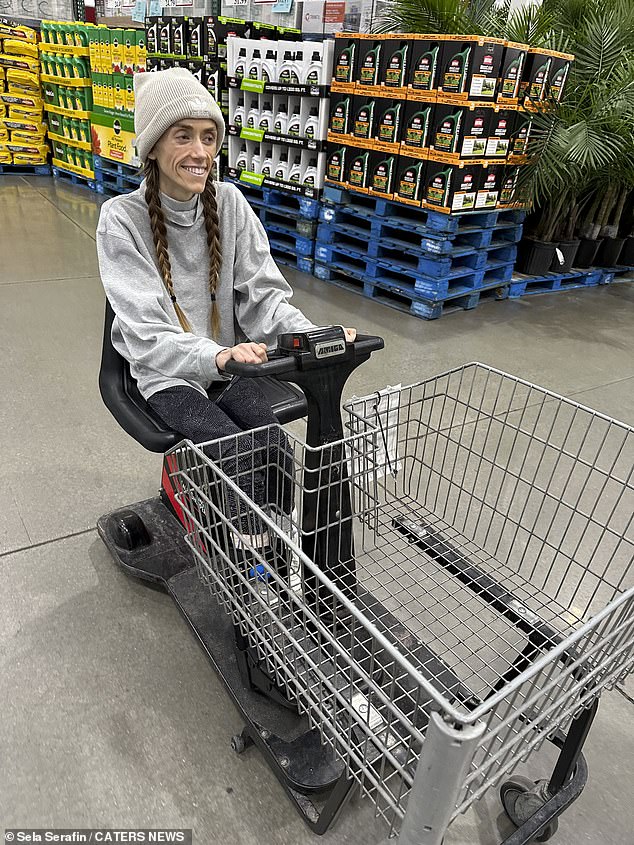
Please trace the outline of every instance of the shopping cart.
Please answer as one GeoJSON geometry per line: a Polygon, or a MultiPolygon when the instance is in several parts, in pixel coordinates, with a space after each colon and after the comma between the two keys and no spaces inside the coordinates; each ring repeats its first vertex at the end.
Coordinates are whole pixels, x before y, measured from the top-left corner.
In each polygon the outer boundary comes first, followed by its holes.
{"type": "MultiPolygon", "coordinates": [[[[183,442],[168,455],[171,479],[185,517],[187,538],[200,578],[231,617],[251,667],[272,680],[281,700],[295,706],[343,767],[344,776],[359,785],[402,845],[440,845],[449,823],[497,784],[504,809],[517,828],[505,845],[548,840],[556,831],[558,817],[580,794],[588,777],[582,750],[602,693],[624,679],[634,664],[633,508],[633,429],[530,383],[479,364],[470,364],[411,386],[387,389],[347,404],[346,437],[314,447],[275,426],[215,442],[215,459],[209,459],[207,446],[183,442]],[[260,472],[264,466],[295,503],[293,513],[260,508],[244,494],[240,474],[260,472]],[[536,782],[514,773],[546,740],[559,751],[550,776],[536,782]],[[278,554],[273,560],[254,545],[242,557],[234,551],[245,543],[237,527],[238,517],[254,520],[267,531],[278,554]]],[[[249,735],[235,738],[240,751],[249,735]]]]}

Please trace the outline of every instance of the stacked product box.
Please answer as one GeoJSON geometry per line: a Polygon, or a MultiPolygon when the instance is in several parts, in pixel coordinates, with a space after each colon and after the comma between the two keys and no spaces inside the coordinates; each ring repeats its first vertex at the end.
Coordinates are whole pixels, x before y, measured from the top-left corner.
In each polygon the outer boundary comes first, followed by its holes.
{"type": "MultiPolygon", "coordinates": [[[[248,36],[251,30],[251,23],[241,19],[213,15],[201,17],[147,17],[145,22],[148,58],[147,71],[163,70],[174,66],[187,68],[209,91],[221,108],[224,116],[228,121],[227,54],[227,43],[231,38],[248,36]]],[[[225,141],[222,154],[226,156],[227,146],[225,141]]]]}
{"type": "Polygon", "coordinates": [[[135,168],[140,165],[134,145],[134,98],[133,75],[147,70],[146,32],[144,28],[132,29],[115,28],[99,25],[91,31],[89,46],[92,72],[92,91],[93,107],[91,115],[91,127],[93,150],[96,156],[135,168]]]}
{"type": "Polygon", "coordinates": [[[530,49],[525,45],[477,36],[413,35],[399,34],[384,36],[343,33],[336,36],[328,137],[327,180],[361,192],[448,212],[520,207],[516,186],[530,131],[530,112],[552,100],[560,100],[573,56],[530,49]]]}
{"type": "Polygon", "coordinates": [[[331,79],[334,43],[331,39],[322,42],[272,38],[258,39],[232,38],[228,43],[227,59],[229,94],[229,175],[244,182],[276,188],[312,198],[318,197],[324,184],[329,110],[329,84],[331,79]]]}
{"type": "Polygon", "coordinates": [[[40,55],[42,88],[48,124],[48,132],[53,154],[53,166],[87,179],[92,179],[94,175],[90,123],[90,112],[92,105],[92,86],[89,53],[89,34],[95,27],[89,23],[42,21],[41,30],[42,41],[40,55]]]}
{"type": "Polygon", "coordinates": [[[49,150],[46,140],[46,126],[43,115],[43,101],[41,97],[37,32],[29,27],[0,22],[0,165],[32,166],[46,163],[49,150]]]}

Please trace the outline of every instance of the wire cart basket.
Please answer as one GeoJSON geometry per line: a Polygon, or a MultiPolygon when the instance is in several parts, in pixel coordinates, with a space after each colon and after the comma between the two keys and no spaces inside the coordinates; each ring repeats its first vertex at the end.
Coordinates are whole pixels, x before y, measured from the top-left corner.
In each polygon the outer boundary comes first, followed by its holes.
{"type": "Polygon", "coordinates": [[[439,845],[450,822],[491,787],[500,784],[504,809],[519,829],[505,841],[513,845],[552,837],[560,814],[579,795],[587,776],[581,750],[603,691],[624,680],[634,664],[634,587],[633,583],[634,445],[632,428],[539,387],[481,364],[470,364],[407,387],[390,388],[346,404],[348,436],[315,450],[275,425],[199,446],[184,442],[172,451],[172,479],[187,521],[187,538],[201,578],[223,605],[264,668],[336,754],[402,845],[439,845]],[[560,752],[550,777],[535,783],[513,774],[548,739],[560,752]],[[262,508],[246,493],[261,483],[284,505],[262,508]]]}

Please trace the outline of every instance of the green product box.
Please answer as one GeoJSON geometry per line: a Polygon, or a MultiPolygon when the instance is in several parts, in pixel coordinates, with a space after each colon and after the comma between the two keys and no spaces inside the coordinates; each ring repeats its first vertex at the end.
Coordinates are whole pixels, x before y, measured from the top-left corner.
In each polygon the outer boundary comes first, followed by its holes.
{"type": "Polygon", "coordinates": [[[366,192],[369,184],[370,160],[371,150],[354,147],[348,147],[347,152],[346,175],[346,181],[351,188],[366,192]]]}
{"type": "Polygon", "coordinates": [[[146,45],[147,53],[151,55],[159,53],[159,18],[155,16],[145,17],[145,27],[146,45]]]}
{"type": "Polygon", "coordinates": [[[359,51],[355,80],[358,86],[371,87],[379,85],[383,54],[387,47],[389,42],[384,39],[360,39],[358,43],[359,51]]]}
{"type": "Polygon", "coordinates": [[[346,135],[351,134],[351,128],[354,106],[354,95],[347,93],[340,93],[332,92],[330,98],[329,132],[346,135]]]}
{"type": "Polygon", "coordinates": [[[440,63],[442,57],[443,39],[426,39],[421,37],[412,40],[412,52],[407,75],[409,88],[415,91],[433,91],[437,89],[440,63]]]}
{"type": "Polygon", "coordinates": [[[53,113],[48,114],[48,121],[49,131],[53,134],[60,136],[63,136],[63,117],[53,113]]]}
{"type": "Polygon", "coordinates": [[[376,117],[376,102],[375,98],[355,95],[353,99],[352,114],[352,120],[350,125],[351,133],[355,138],[367,140],[372,139],[375,133],[376,117]]]}
{"type": "Polygon", "coordinates": [[[504,165],[498,164],[492,164],[487,166],[483,166],[481,170],[481,177],[477,194],[476,205],[476,209],[495,209],[498,205],[500,193],[503,183],[505,169],[504,165]]]}
{"type": "Polygon", "coordinates": [[[341,184],[345,184],[346,178],[346,174],[347,158],[353,148],[343,145],[343,146],[336,143],[327,142],[326,180],[341,184]]]}
{"type": "Polygon", "coordinates": [[[417,205],[421,205],[424,197],[425,181],[427,163],[423,160],[405,156],[399,156],[396,178],[394,184],[394,200],[403,200],[410,204],[417,205]]]}
{"type": "Polygon", "coordinates": [[[185,48],[186,54],[189,59],[193,59],[202,60],[206,53],[206,42],[207,30],[204,17],[187,17],[185,30],[186,42],[185,48]]]}
{"type": "Polygon", "coordinates": [[[402,101],[385,98],[377,98],[375,101],[375,121],[374,138],[381,143],[400,143],[401,137],[401,133],[402,121],[405,110],[406,101],[402,101]]]}
{"type": "Polygon", "coordinates": [[[523,72],[527,56],[527,48],[525,45],[508,42],[505,47],[504,54],[500,69],[500,74],[498,83],[497,102],[507,100],[514,102],[518,100],[523,72]]]}
{"type": "Polygon", "coordinates": [[[409,67],[412,42],[406,38],[390,38],[386,40],[385,50],[383,54],[379,79],[379,84],[389,88],[401,88],[407,85],[409,67]]]}
{"type": "Polygon", "coordinates": [[[58,87],[55,83],[43,82],[42,85],[43,98],[46,103],[50,105],[59,106],[58,91],[58,87]]]}
{"type": "Polygon", "coordinates": [[[158,44],[157,42],[158,52],[162,55],[169,55],[173,54],[172,35],[171,18],[167,17],[160,17],[157,19],[158,27],[158,44]]]}
{"type": "Polygon", "coordinates": [[[171,20],[171,53],[175,56],[185,58],[186,46],[186,23],[184,17],[173,17],[171,20]]]}
{"type": "Polygon", "coordinates": [[[111,65],[113,73],[122,73],[124,64],[124,46],[125,30],[119,28],[109,29],[110,34],[111,56],[111,65]]]}
{"type": "Polygon", "coordinates": [[[125,111],[131,114],[135,113],[134,112],[134,104],[135,100],[134,93],[133,76],[125,76],[125,111]]]}
{"type": "Polygon", "coordinates": [[[474,210],[476,206],[477,198],[482,178],[482,164],[463,162],[454,164],[429,160],[427,164],[424,199],[430,205],[447,212],[454,212],[474,210]]]}
{"type": "Polygon", "coordinates": [[[67,109],[72,107],[68,101],[68,91],[70,90],[63,86],[57,86],[58,105],[62,108],[67,109]]]}
{"type": "Polygon", "coordinates": [[[114,161],[133,166],[139,166],[140,162],[137,156],[133,141],[135,137],[133,117],[123,114],[115,116],[93,112],[91,119],[92,143],[95,154],[114,161]]]}
{"type": "Polygon", "coordinates": [[[399,156],[394,153],[387,153],[379,151],[372,151],[369,160],[369,172],[368,185],[370,193],[376,194],[390,199],[393,196],[396,177],[398,170],[399,156]]]}
{"type": "Polygon", "coordinates": [[[147,57],[148,51],[147,47],[146,34],[144,30],[135,30],[135,64],[134,68],[135,72],[145,72],[147,69],[147,57]]]}
{"type": "Polygon", "coordinates": [[[125,75],[118,73],[113,74],[114,109],[118,112],[124,112],[126,109],[126,95],[127,97],[126,79],[125,75]]]}
{"type": "Polygon", "coordinates": [[[136,34],[135,30],[128,29],[124,30],[123,53],[123,63],[121,71],[122,73],[131,75],[134,73],[136,62],[136,34]]]}
{"type": "Polygon", "coordinates": [[[101,60],[101,71],[104,72],[112,68],[111,36],[110,31],[107,27],[99,27],[100,31],[99,37],[101,60]]]}
{"type": "Polygon", "coordinates": [[[440,76],[438,82],[438,89],[446,94],[461,95],[467,96],[475,47],[477,43],[477,36],[461,38],[456,36],[446,40],[443,45],[440,70],[440,76]]]}
{"type": "Polygon", "coordinates": [[[62,143],[57,141],[53,141],[53,157],[58,160],[62,162],[67,162],[67,149],[66,145],[62,143]]]}
{"type": "Polygon", "coordinates": [[[406,101],[401,140],[401,146],[420,150],[429,148],[430,138],[430,129],[434,124],[434,117],[435,105],[431,103],[412,101],[406,101]]]}
{"type": "Polygon", "coordinates": [[[186,65],[188,69],[199,83],[205,84],[205,66],[203,61],[197,60],[188,60],[186,65]]]}
{"type": "Polygon", "coordinates": [[[337,83],[354,84],[357,72],[359,47],[359,39],[354,37],[339,37],[335,39],[335,47],[333,71],[333,78],[337,83]]]}
{"type": "Polygon", "coordinates": [[[473,100],[494,102],[497,94],[498,85],[505,49],[505,43],[500,39],[483,39],[474,44],[471,68],[467,89],[469,93],[469,99],[473,100]]]}

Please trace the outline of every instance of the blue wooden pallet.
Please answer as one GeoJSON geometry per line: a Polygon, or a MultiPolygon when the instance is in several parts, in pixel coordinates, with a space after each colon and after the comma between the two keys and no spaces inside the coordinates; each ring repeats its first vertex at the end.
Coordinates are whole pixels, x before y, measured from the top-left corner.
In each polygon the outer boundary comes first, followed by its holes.
{"type": "Polygon", "coordinates": [[[511,245],[471,251],[452,256],[431,256],[427,254],[403,253],[402,248],[378,242],[370,242],[369,255],[375,258],[378,264],[385,267],[439,279],[451,279],[470,274],[475,270],[502,265],[514,265],[518,249],[511,245]]]}
{"type": "Polygon", "coordinates": [[[323,205],[319,215],[320,223],[350,228],[354,231],[367,233],[368,236],[400,247],[404,250],[412,249],[434,255],[456,254],[463,250],[479,249],[488,246],[495,239],[515,243],[521,240],[523,227],[505,212],[494,227],[482,227],[462,224],[454,233],[440,232],[430,230],[421,214],[423,210],[406,208],[408,212],[414,212],[414,216],[406,218],[399,214],[389,217],[377,216],[371,210],[353,205],[343,205],[339,206],[323,205]]]}
{"type": "Polygon", "coordinates": [[[268,207],[286,211],[304,218],[314,220],[318,218],[321,205],[320,200],[314,199],[275,189],[265,186],[260,187],[235,180],[226,176],[224,180],[237,186],[251,202],[253,199],[268,207]]]}
{"type": "Polygon", "coordinates": [[[109,170],[105,170],[95,167],[95,178],[97,185],[97,191],[102,194],[111,195],[118,195],[124,193],[128,193],[137,189],[143,177],[138,174],[132,174],[128,175],[116,173],[109,170]]]}
{"type": "Polygon", "coordinates": [[[0,175],[26,175],[49,176],[51,175],[51,168],[49,164],[41,165],[16,165],[0,164],[0,175]]]}
{"type": "Polygon", "coordinates": [[[293,249],[286,243],[270,240],[270,249],[275,261],[279,264],[284,264],[305,273],[312,274],[314,270],[314,261],[312,256],[300,255],[296,255],[293,249]]]}
{"type": "Polygon", "coordinates": [[[616,281],[634,281],[634,267],[622,266],[618,266],[613,268],[602,268],[603,276],[602,280],[599,284],[609,284],[616,281]]]}
{"type": "Polygon", "coordinates": [[[314,240],[298,235],[296,231],[289,226],[285,226],[274,224],[270,224],[265,228],[271,244],[273,241],[279,245],[283,245],[289,250],[293,250],[294,254],[309,257],[313,257],[315,244],[314,240]]]}
{"type": "Polygon", "coordinates": [[[494,241],[512,244],[521,241],[524,225],[504,222],[494,227],[482,229],[467,227],[450,236],[410,231],[401,227],[398,221],[375,218],[372,225],[372,234],[383,242],[405,250],[421,251],[431,255],[458,255],[474,249],[483,249],[489,247],[494,241]]]}
{"type": "Polygon", "coordinates": [[[54,177],[61,180],[70,182],[70,183],[88,188],[93,191],[97,191],[97,184],[94,180],[69,171],[65,170],[54,165],[51,169],[54,177]]]}
{"type": "Polygon", "coordinates": [[[474,290],[458,290],[437,301],[424,299],[413,285],[403,284],[397,286],[378,278],[359,278],[338,267],[316,263],[314,273],[317,278],[339,287],[362,295],[380,303],[423,319],[432,320],[452,311],[474,309],[482,300],[492,298],[498,300],[508,298],[508,285],[500,285],[496,283],[474,290]]]}
{"type": "Polygon", "coordinates": [[[101,156],[93,155],[93,161],[94,169],[115,175],[124,177],[134,182],[139,186],[144,177],[143,169],[129,165],[120,162],[116,162],[101,156]]]}
{"type": "Polygon", "coordinates": [[[414,274],[389,265],[382,264],[364,254],[355,254],[351,251],[316,243],[315,248],[315,259],[323,266],[327,266],[357,280],[378,283],[383,287],[401,293],[406,290],[410,296],[414,291],[418,297],[434,302],[456,295],[493,285],[500,286],[508,284],[513,274],[513,263],[491,262],[484,267],[461,275],[439,278],[414,274]]]}
{"type": "Polygon", "coordinates": [[[492,228],[505,221],[514,225],[524,222],[525,212],[516,210],[475,211],[458,214],[445,214],[437,211],[410,206],[396,201],[359,193],[327,184],[324,188],[322,197],[325,203],[329,202],[338,207],[345,206],[356,209],[357,213],[371,216],[397,218],[407,224],[419,227],[424,226],[428,232],[455,234],[463,227],[482,228],[492,228]]]}
{"type": "Polygon", "coordinates": [[[509,298],[519,298],[524,296],[596,286],[604,282],[604,272],[598,268],[586,271],[579,271],[563,274],[550,273],[543,276],[528,276],[520,274],[515,274],[511,281],[509,292],[509,298]]]}
{"type": "Polygon", "coordinates": [[[254,208],[265,228],[271,225],[285,226],[290,230],[294,230],[297,234],[314,240],[317,224],[315,220],[305,219],[297,216],[297,212],[290,212],[285,209],[280,210],[266,206],[254,208]]]}
{"type": "Polygon", "coordinates": [[[417,290],[425,292],[426,296],[433,298],[443,298],[454,285],[475,289],[482,286],[488,273],[495,271],[495,279],[501,283],[510,281],[513,271],[516,247],[501,247],[500,258],[496,260],[496,249],[492,253],[492,258],[487,251],[479,251],[458,259],[461,263],[450,265],[445,262],[437,266],[438,259],[411,257],[418,262],[416,267],[399,262],[390,256],[386,257],[381,245],[357,243],[351,246],[347,243],[325,244],[318,240],[315,244],[315,260],[350,272],[353,268],[358,278],[381,278],[391,280],[395,285],[412,283],[417,290]],[[422,272],[420,268],[428,266],[431,272],[422,272]]]}
{"type": "MultiPolygon", "coordinates": [[[[297,208],[288,208],[284,206],[270,206],[261,195],[251,192],[248,185],[240,185],[250,205],[258,216],[265,227],[270,223],[294,226],[298,234],[307,237],[314,239],[317,223],[315,218],[305,218],[299,214],[297,208]]],[[[227,179],[227,181],[237,184],[234,180],[227,179]]]]}
{"type": "MultiPolygon", "coordinates": [[[[460,263],[458,259],[471,255],[480,250],[499,251],[506,246],[509,261],[516,258],[515,241],[521,237],[522,225],[494,229],[482,230],[468,233],[464,239],[458,237],[453,241],[414,233],[402,232],[402,236],[412,235],[408,240],[386,236],[387,227],[399,227],[394,223],[377,218],[349,217],[343,216],[339,222],[321,222],[317,229],[316,239],[325,244],[341,244],[376,257],[381,253],[379,247],[385,247],[387,254],[392,253],[402,257],[416,255],[422,259],[426,267],[436,266],[436,270],[423,269],[421,272],[442,276],[447,272],[439,268],[449,261],[449,265],[460,263]]],[[[487,259],[483,257],[481,261],[483,265],[487,259]]]]}

